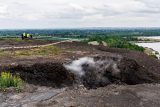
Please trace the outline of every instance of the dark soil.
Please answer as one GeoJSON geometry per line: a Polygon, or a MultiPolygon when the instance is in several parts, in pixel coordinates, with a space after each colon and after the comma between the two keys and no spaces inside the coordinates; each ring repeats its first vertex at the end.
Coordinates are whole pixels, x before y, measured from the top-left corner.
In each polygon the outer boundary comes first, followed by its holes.
{"type": "Polygon", "coordinates": [[[59,44],[56,46],[66,49],[73,49],[77,51],[87,51],[88,53],[88,54],[92,55],[97,54],[109,56],[116,56],[121,55],[119,56],[125,57],[129,59],[135,60],[139,65],[145,68],[150,72],[154,73],[160,76],[160,61],[157,59],[149,56],[142,52],[132,51],[125,49],[112,48],[108,48],[104,46],[96,46],[88,45],[85,43],[77,42],[73,42],[71,43],[67,43],[59,44]]]}
{"type": "Polygon", "coordinates": [[[68,50],[72,50],[69,52],[64,52],[62,56],[59,56],[55,58],[26,58],[5,58],[0,61],[3,66],[1,66],[1,71],[6,70],[11,72],[14,74],[19,73],[22,78],[27,82],[32,84],[48,86],[53,86],[53,87],[57,86],[70,85],[75,82],[74,78],[75,78],[73,74],[72,74],[64,68],[63,63],[68,63],[74,60],[75,59],[86,56],[103,56],[106,58],[111,58],[116,62],[118,67],[120,71],[120,74],[116,75],[112,75],[112,69],[110,70],[106,69],[103,75],[109,78],[109,82],[105,83],[105,84],[100,82],[96,83],[95,83],[94,79],[96,78],[94,74],[89,72],[83,80],[83,84],[87,87],[91,88],[105,86],[111,83],[123,83],[131,85],[146,83],[159,83],[160,81],[160,65],[159,61],[154,58],[150,57],[143,53],[139,52],[131,51],[124,49],[115,49],[107,48],[103,46],[94,46],[79,42],[71,42],[73,43],[65,42],[67,43],[57,44],[56,46],[63,49],[68,50]],[[121,56],[121,60],[119,61],[115,60],[121,56]],[[11,63],[14,62],[14,64],[11,63]],[[4,61],[9,61],[7,62],[4,61]]]}
{"type": "Polygon", "coordinates": [[[138,64],[148,70],[148,72],[154,73],[155,74],[159,76],[160,76],[160,61],[157,59],[149,56],[141,52],[132,51],[125,49],[110,48],[104,47],[98,47],[98,50],[102,50],[101,51],[113,53],[121,55],[124,57],[128,58],[129,59],[135,60],[138,64]]]}
{"type": "MultiPolygon", "coordinates": [[[[88,45],[83,43],[75,42],[70,43],[66,42],[66,43],[57,44],[56,46],[66,50],[62,55],[56,56],[51,58],[49,57],[35,57],[15,58],[9,57],[1,58],[0,63],[0,71],[7,70],[14,74],[19,74],[22,78],[24,80],[29,83],[29,87],[25,89],[25,92],[15,93],[8,93],[0,92],[0,107],[18,107],[22,106],[29,107],[159,107],[160,105],[160,63],[157,59],[150,57],[145,54],[140,52],[130,51],[125,49],[121,49],[107,48],[103,46],[96,46],[88,45]],[[75,81],[75,76],[63,67],[63,63],[68,64],[74,60],[84,56],[95,57],[96,55],[96,60],[108,58],[116,62],[117,66],[120,71],[119,75],[112,74],[112,67],[104,71],[104,75],[109,79],[110,83],[104,85],[103,82],[99,82],[96,85],[94,81],[95,75],[91,72],[86,75],[84,82],[85,87],[81,85],[75,86],[74,89],[71,87],[64,87],[67,89],[60,88],[56,89],[52,87],[72,86],[75,81]],[[91,89],[89,90],[84,87],[91,88],[97,87],[95,89],[91,89]],[[117,58],[121,58],[121,60],[117,60],[117,58]],[[35,84],[36,86],[32,85],[30,84],[35,84]],[[48,87],[42,87],[46,85],[48,87]]],[[[21,44],[16,45],[21,47],[21,44]]],[[[88,65],[83,65],[86,67],[88,65]]]]}
{"type": "Polygon", "coordinates": [[[68,86],[72,85],[74,77],[74,76],[67,71],[63,66],[62,64],[58,63],[38,63],[31,65],[32,66],[21,65],[6,67],[1,68],[1,71],[9,71],[13,74],[19,74],[22,79],[26,82],[31,84],[38,85],[46,86],[59,87],[66,85],[68,86]]]}
{"type": "Polygon", "coordinates": [[[82,65],[84,70],[85,70],[85,74],[86,75],[82,76],[82,83],[83,83],[85,87],[89,88],[93,88],[102,87],[106,86],[110,84],[124,84],[133,85],[147,83],[159,83],[160,81],[160,77],[154,74],[155,73],[147,72],[149,71],[145,68],[141,66],[134,60],[126,58],[122,58],[119,62],[118,59],[120,58],[110,57],[105,57],[99,56],[104,59],[102,61],[108,61],[112,60],[112,62],[106,67],[105,62],[103,64],[99,64],[95,66],[90,67],[90,65],[86,64],[82,65]],[[115,64],[116,64],[118,69],[118,72],[114,65],[115,64]]]}
{"type": "MultiPolygon", "coordinates": [[[[71,43],[58,44],[59,47],[68,48],[66,49],[82,50],[89,51],[90,53],[88,54],[93,55],[95,55],[94,54],[102,56],[105,55],[106,58],[108,56],[116,59],[118,57],[116,56],[121,56],[122,58],[120,62],[118,64],[118,68],[119,68],[121,72],[119,78],[116,77],[111,75],[106,71],[107,75],[107,77],[111,78],[112,83],[120,81],[120,82],[132,85],[146,83],[159,83],[160,81],[160,61],[141,52],[132,51],[125,49],[112,48],[108,48],[103,46],[96,46],[88,45],[84,43],[80,43],[75,42],[71,43]]],[[[95,74],[88,74],[88,75],[86,78],[86,80],[90,82],[86,82],[85,80],[85,84],[89,85],[89,87],[93,87],[92,85],[102,86],[105,84],[97,84],[99,85],[92,83],[91,85],[90,83],[95,81],[93,81],[95,77],[93,75],[95,74]]]]}
{"type": "Polygon", "coordinates": [[[119,62],[118,67],[120,70],[121,71],[120,76],[120,78],[121,76],[120,81],[130,85],[140,84],[147,83],[156,83],[160,82],[160,77],[159,77],[153,73],[148,71],[149,70],[144,67],[138,64],[135,60],[124,58],[119,62]]]}
{"type": "Polygon", "coordinates": [[[76,76],[65,68],[62,63],[38,63],[31,65],[21,65],[13,66],[1,67],[1,71],[9,71],[13,74],[19,74],[21,78],[25,81],[30,84],[45,86],[59,87],[66,86],[70,86],[77,82],[77,79],[81,81],[84,85],[84,86],[88,88],[92,88],[103,87],[109,84],[127,84],[132,85],[146,83],[157,83],[160,81],[160,77],[159,77],[153,73],[148,72],[145,68],[137,64],[136,61],[130,59],[124,58],[123,58],[119,61],[114,57],[115,58],[104,57],[106,61],[107,60],[113,59],[117,64],[120,71],[121,72],[115,75],[114,72],[115,72],[113,67],[109,65],[109,67],[104,69],[97,72],[98,69],[92,68],[87,65],[82,65],[85,69],[85,76],[82,76],[84,77],[78,79],[76,76]],[[107,78],[107,81],[103,81],[102,78],[107,78]]]}

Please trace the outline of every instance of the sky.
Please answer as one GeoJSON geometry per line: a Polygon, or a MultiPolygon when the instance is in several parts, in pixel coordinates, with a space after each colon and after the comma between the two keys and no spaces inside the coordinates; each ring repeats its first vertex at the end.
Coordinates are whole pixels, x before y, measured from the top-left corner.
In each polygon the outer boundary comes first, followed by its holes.
{"type": "Polygon", "coordinates": [[[160,27],[160,0],[0,0],[0,29],[12,29],[35,28],[74,28],[95,27],[160,27]]]}

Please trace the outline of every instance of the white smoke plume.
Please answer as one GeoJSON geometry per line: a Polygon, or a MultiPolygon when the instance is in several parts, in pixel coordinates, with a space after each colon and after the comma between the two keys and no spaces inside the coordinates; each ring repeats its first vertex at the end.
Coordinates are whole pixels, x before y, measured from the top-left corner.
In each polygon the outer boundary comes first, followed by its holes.
{"type": "Polygon", "coordinates": [[[64,65],[66,69],[70,70],[71,72],[75,74],[80,76],[80,77],[84,75],[85,73],[83,70],[82,66],[83,64],[87,64],[94,65],[95,63],[94,59],[89,57],[85,57],[81,58],[72,62],[71,64],[65,65],[64,65]]]}
{"type": "Polygon", "coordinates": [[[114,78],[119,78],[120,76],[120,71],[117,66],[119,59],[114,60],[114,58],[100,57],[93,57],[95,58],[89,57],[85,57],[81,58],[72,62],[71,64],[64,65],[66,69],[70,71],[74,74],[76,75],[76,76],[80,81],[80,82],[89,87],[100,86],[104,86],[111,83],[113,80],[114,82],[114,78]]]}

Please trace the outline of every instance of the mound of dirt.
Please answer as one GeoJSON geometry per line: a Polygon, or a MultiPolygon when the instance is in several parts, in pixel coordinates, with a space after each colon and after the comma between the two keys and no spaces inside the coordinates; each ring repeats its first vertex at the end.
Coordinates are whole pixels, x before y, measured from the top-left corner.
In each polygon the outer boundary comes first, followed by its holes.
{"type": "Polygon", "coordinates": [[[114,54],[118,54],[129,59],[135,60],[137,63],[139,65],[143,67],[149,71],[147,72],[154,73],[154,75],[156,75],[160,77],[160,62],[159,60],[149,56],[146,54],[142,52],[138,52],[125,49],[112,48],[102,47],[98,47],[98,51],[99,50],[103,52],[108,52],[114,54]]]}
{"type": "Polygon", "coordinates": [[[113,57],[98,56],[94,57],[87,57],[81,58],[78,60],[71,62],[74,64],[70,64],[66,66],[65,65],[61,63],[38,63],[31,65],[21,65],[13,66],[1,67],[1,71],[5,71],[3,70],[9,71],[13,74],[19,74],[23,80],[31,84],[46,86],[58,87],[65,86],[70,86],[74,83],[82,84],[86,87],[90,89],[91,88],[103,87],[109,84],[127,84],[132,85],[146,83],[157,83],[160,81],[160,77],[150,72],[145,68],[137,63],[135,60],[121,57],[113,57]]]}
{"type": "Polygon", "coordinates": [[[103,87],[109,84],[125,84],[132,85],[146,83],[157,83],[160,81],[160,77],[159,77],[153,73],[150,72],[142,66],[141,66],[134,60],[126,58],[114,57],[96,56],[98,57],[84,57],[74,61],[70,64],[65,67],[72,72],[84,86],[88,88],[92,88],[103,87]]]}
{"type": "Polygon", "coordinates": [[[65,69],[61,63],[38,63],[34,64],[29,66],[30,65],[22,65],[6,67],[1,68],[1,71],[3,71],[3,70],[11,72],[13,74],[19,74],[22,79],[27,82],[31,84],[46,86],[59,87],[65,85],[70,86],[68,85],[72,85],[74,78],[74,76],[65,69]]]}
{"type": "Polygon", "coordinates": [[[146,83],[156,83],[160,81],[160,77],[159,77],[153,73],[149,72],[145,67],[139,65],[135,60],[126,58],[122,58],[124,59],[120,59],[122,60],[117,64],[119,69],[120,69],[121,73],[120,71],[120,81],[130,85],[132,85],[146,83]]]}
{"type": "Polygon", "coordinates": [[[0,67],[0,71],[4,70],[9,71],[14,74],[18,73],[25,81],[31,84],[49,86],[55,86],[72,85],[72,83],[79,81],[86,87],[91,88],[103,87],[109,84],[118,83],[122,83],[132,85],[146,83],[160,83],[160,74],[159,70],[160,66],[159,62],[155,59],[150,57],[143,53],[139,52],[131,51],[124,49],[117,49],[107,48],[103,46],[93,46],[85,44],[81,42],[66,42],[55,45],[58,47],[66,50],[73,49],[75,51],[67,51],[58,61],[57,59],[45,58],[24,59],[24,58],[20,59],[16,58],[14,60],[10,58],[5,59],[1,59],[0,63],[4,63],[5,67],[0,67]],[[74,61],[79,63],[70,65],[76,65],[76,67],[68,67],[72,69],[64,68],[63,63],[67,64],[72,61],[81,57],[85,57],[90,56],[91,58],[81,60],[83,63],[79,61],[74,61]],[[13,62],[20,65],[14,66],[16,65],[7,66],[13,62]],[[77,74],[85,74],[78,77],[77,74]],[[91,59],[91,62],[86,60],[91,59]],[[47,63],[51,61],[53,63],[47,63]],[[77,70],[76,72],[73,70],[77,70]],[[94,56],[99,55],[96,57],[94,56]],[[93,62],[92,60],[93,57],[93,62]]]}

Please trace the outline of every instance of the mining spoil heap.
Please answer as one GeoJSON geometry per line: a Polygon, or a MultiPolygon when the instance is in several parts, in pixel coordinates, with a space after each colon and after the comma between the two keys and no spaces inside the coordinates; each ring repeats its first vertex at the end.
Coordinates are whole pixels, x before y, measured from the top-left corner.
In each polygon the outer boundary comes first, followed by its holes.
{"type": "Polygon", "coordinates": [[[17,92],[11,89],[6,92],[0,92],[0,107],[22,107],[63,107],[61,106],[68,107],[152,107],[150,106],[159,107],[160,105],[160,64],[158,60],[154,58],[150,57],[143,53],[139,52],[130,51],[125,49],[113,49],[102,46],[94,46],[79,42],[63,42],[65,43],[56,44],[55,46],[63,50],[62,54],[57,56],[47,57],[38,56],[26,57],[2,57],[0,63],[1,64],[0,69],[2,71],[9,71],[13,74],[18,73],[23,80],[27,83],[25,87],[21,92],[17,92]]]}

